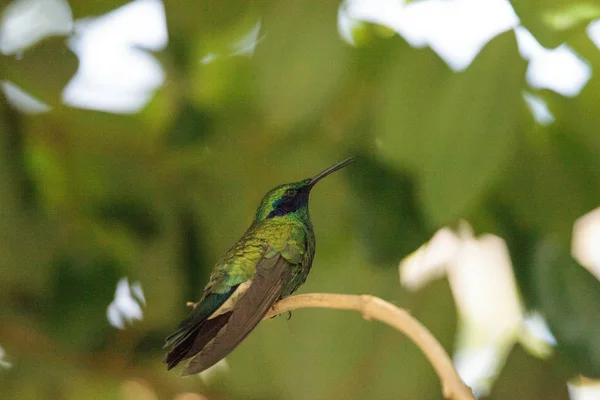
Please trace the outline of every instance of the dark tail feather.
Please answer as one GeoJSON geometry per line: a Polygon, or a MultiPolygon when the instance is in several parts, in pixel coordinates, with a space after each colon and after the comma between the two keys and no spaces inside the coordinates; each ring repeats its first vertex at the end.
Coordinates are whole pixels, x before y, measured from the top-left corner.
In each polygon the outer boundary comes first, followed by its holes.
{"type": "Polygon", "coordinates": [[[193,356],[200,352],[218,333],[226,324],[232,312],[228,312],[211,319],[204,320],[194,325],[183,327],[172,335],[167,340],[167,344],[171,349],[166,356],[164,361],[167,363],[167,369],[170,370],[180,362],[193,356]]]}
{"type": "Polygon", "coordinates": [[[200,345],[204,346],[209,340],[217,334],[219,330],[227,321],[229,317],[224,314],[214,318],[208,319],[232,294],[236,290],[237,286],[231,288],[227,293],[219,294],[209,294],[198,304],[185,320],[180,323],[177,330],[167,338],[164,347],[170,349],[164,360],[167,364],[170,370],[181,361],[191,357],[201,350],[200,345]]]}

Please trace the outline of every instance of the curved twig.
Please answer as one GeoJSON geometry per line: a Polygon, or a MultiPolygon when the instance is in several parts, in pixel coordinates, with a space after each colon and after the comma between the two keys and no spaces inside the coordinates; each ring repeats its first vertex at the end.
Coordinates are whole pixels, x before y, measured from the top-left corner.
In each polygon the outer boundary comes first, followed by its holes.
{"type": "Polygon", "coordinates": [[[265,317],[267,319],[282,313],[301,308],[323,308],[353,310],[360,312],[366,320],[377,320],[395,328],[410,338],[421,350],[433,366],[441,381],[443,394],[446,399],[463,400],[475,400],[470,388],[460,378],[449,357],[443,348],[428,329],[406,311],[395,306],[379,298],[368,295],[355,295],[314,293],[292,296],[284,299],[275,304],[265,317]]]}

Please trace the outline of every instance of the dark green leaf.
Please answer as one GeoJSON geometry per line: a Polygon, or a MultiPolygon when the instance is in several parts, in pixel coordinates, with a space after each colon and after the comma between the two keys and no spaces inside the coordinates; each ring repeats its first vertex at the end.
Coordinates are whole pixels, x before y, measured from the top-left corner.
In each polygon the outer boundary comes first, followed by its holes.
{"type": "Polygon", "coordinates": [[[559,237],[563,245],[569,244],[574,220],[597,206],[599,200],[597,160],[583,145],[575,140],[575,136],[559,132],[549,139],[552,146],[546,141],[532,139],[522,143],[515,160],[509,169],[504,183],[500,185],[499,197],[503,198],[516,215],[531,227],[536,228],[543,232],[551,232],[559,237]]]}
{"type": "Polygon", "coordinates": [[[396,266],[400,259],[416,249],[431,237],[433,231],[426,226],[417,202],[413,183],[411,178],[404,173],[390,170],[370,159],[362,157],[357,160],[356,165],[349,173],[350,177],[349,181],[355,186],[358,199],[357,222],[357,228],[363,240],[367,245],[369,257],[376,263],[396,266]]]}
{"type": "Polygon", "coordinates": [[[506,242],[510,254],[515,277],[527,308],[539,308],[539,303],[536,294],[535,285],[532,268],[535,248],[542,234],[528,224],[527,220],[518,217],[512,208],[494,196],[485,203],[486,215],[478,215],[473,224],[478,233],[493,233],[503,238],[506,242]]]}
{"type": "Polygon", "coordinates": [[[76,72],[78,65],[78,60],[74,53],[66,47],[66,37],[50,37],[25,50],[22,55],[5,58],[5,68],[0,71],[2,78],[8,80],[35,97],[52,106],[60,103],[63,89],[76,72]]]}
{"type": "Polygon", "coordinates": [[[5,182],[10,183],[16,192],[16,196],[24,208],[34,205],[36,201],[35,183],[31,175],[26,166],[25,145],[25,132],[23,124],[23,117],[18,110],[9,104],[4,94],[0,92],[0,155],[4,164],[0,168],[5,175],[6,173],[5,182]]]}
{"type": "Polygon", "coordinates": [[[183,148],[199,144],[204,139],[208,136],[214,133],[214,117],[206,111],[198,109],[189,103],[185,103],[179,110],[179,115],[175,118],[171,127],[167,130],[166,139],[168,145],[178,148],[183,148]]]}
{"type": "Polygon", "coordinates": [[[135,234],[140,238],[146,240],[152,239],[158,234],[159,228],[157,219],[149,208],[142,202],[122,199],[104,203],[98,207],[97,214],[104,220],[110,223],[116,223],[121,224],[127,227],[129,231],[135,234]]]}
{"type": "Polygon", "coordinates": [[[423,162],[423,175],[421,196],[425,209],[433,221],[439,224],[447,223],[463,216],[477,204],[499,178],[514,152],[516,144],[519,111],[522,106],[521,96],[526,64],[519,56],[514,33],[508,32],[493,39],[481,52],[466,71],[455,75],[448,81],[432,113],[430,139],[426,142],[427,150],[423,162]]]}
{"type": "Polygon", "coordinates": [[[582,267],[570,256],[568,251],[554,240],[548,239],[541,243],[537,250],[533,276],[536,292],[541,308],[558,343],[559,354],[567,359],[573,367],[574,372],[592,378],[600,378],[600,283],[592,274],[582,267]]]}
{"type": "Polygon", "coordinates": [[[569,400],[569,395],[565,378],[557,368],[554,362],[537,359],[525,352],[523,348],[517,345],[512,351],[497,380],[494,385],[490,396],[483,399],[488,400],[531,400],[535,399],[554,400],[569,400]]]}
{"type": "Polygon", "coordinates": [[[106,310],[113,298],[116,285],[119,278],[119,267],[114,261],[95,252],[91,251],[77,259],[71,256],[56,258],[52,266],[55,272],[52,291],[54,297],[43,302],[43,310],[54,337],[70,350],[77,349],[93,348],[97,349],[104,344],[105,336],[111,328],[106,317],[106,310]]]}

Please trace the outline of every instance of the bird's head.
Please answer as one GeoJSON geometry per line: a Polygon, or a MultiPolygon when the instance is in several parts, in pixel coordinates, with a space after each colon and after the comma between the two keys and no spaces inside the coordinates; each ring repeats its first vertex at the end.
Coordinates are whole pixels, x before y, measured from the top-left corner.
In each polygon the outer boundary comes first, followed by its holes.
{"type": "Polygon", "coordinates": [[[354,161],[354,157],[350,157],[330,167],[313,177],[296,182],[280,185],[271,190],[264,196],[256,213],[255,219],[255,223],[268,219],[293,214],[301,218],[308,218],[308,205],[309,195],[311,190],[317,182],[326,176],[348,165],[354,161]]]}

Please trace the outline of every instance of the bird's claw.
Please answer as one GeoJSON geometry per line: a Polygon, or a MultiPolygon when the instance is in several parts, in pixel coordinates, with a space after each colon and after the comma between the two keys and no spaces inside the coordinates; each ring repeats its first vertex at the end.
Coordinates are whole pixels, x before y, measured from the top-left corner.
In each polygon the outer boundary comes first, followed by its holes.
{"type": "MultiPolygon", "coordinates": [[[[292,315],[291,311],[287,311],[288,315],[288,316],[287,320],[290,320],[292,315]]],[[[274,304],[269,308],[274,312],[275,310],[275,304],[274,304]]],[[[280,313],[273,316],[269,318],[272,319],[278,316],[279,316],[283,315],[280,313]]]]}
{"type": "MultiPolygon", "coordinates": [[[[270,308],[273,313],[275,310],[275,303],[271,305],[270,308]]],[[[276,314],[271,317],[268,319],[272,319],[278,316],[278,314],[276,314]]]]}

